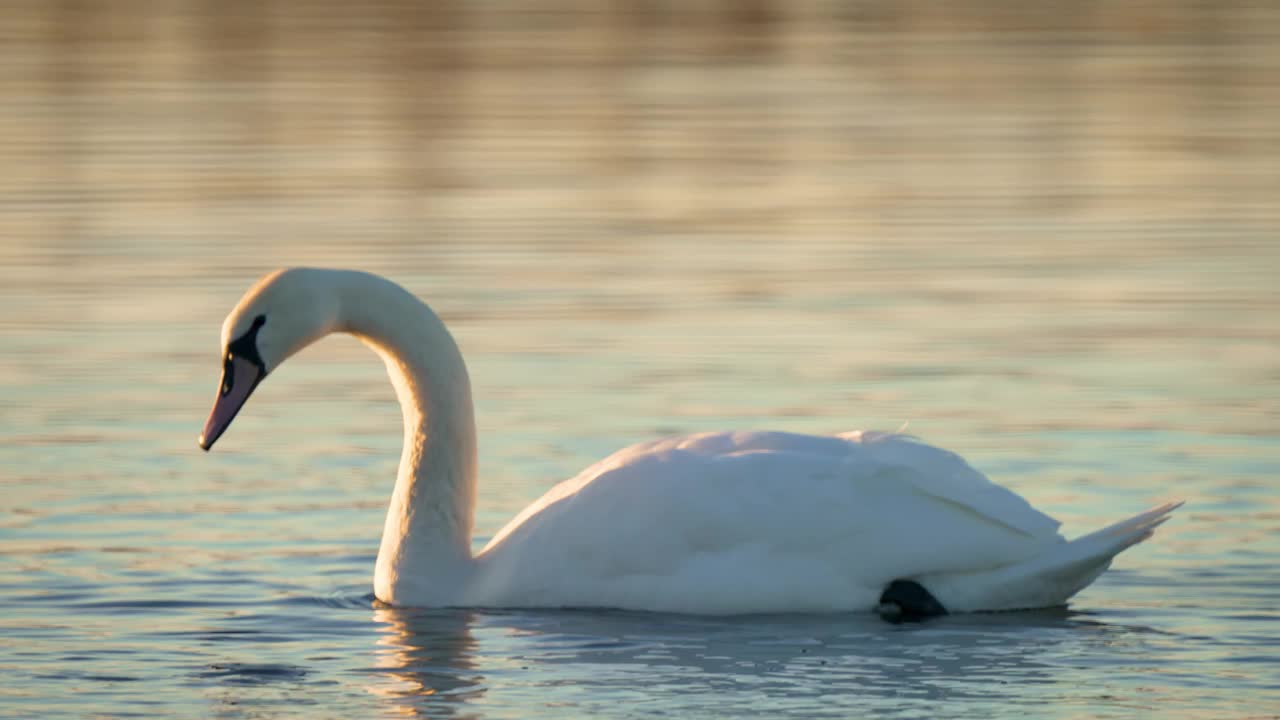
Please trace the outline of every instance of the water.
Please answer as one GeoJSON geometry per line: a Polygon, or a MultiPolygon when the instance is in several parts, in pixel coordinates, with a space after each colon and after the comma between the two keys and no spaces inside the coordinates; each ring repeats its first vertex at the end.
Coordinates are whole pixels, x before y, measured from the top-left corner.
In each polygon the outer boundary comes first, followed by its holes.
{"type": "Polygon", "coordinates": [[[1069,18],[865,7],[845,14],[817,3],[756,4],[763,17],[524,14],[500,5],[427,11],[381,3],[285,12],[284,4],[150,6],[11,3],[0,65],[0,399],[0,717],[991,717],[1277,717],[1280,713],[1280,532],[1280,293],[1280,107],[1273,92],[1280,61],[1276,12],[1263,6],[1169,4],[1158,17],[1107,7],[1069,18]],[[335,337],[295,358],[263,385],[212,455],[194,447],[219,374],[217,327],[245,286],[281,264],[354,266],[388,274],[431,302],[450,324],[470,364],[478,409],[482,471],[476,545],[546,488],[615,448],[653,435],[732,427],[822,432],[900,426],[953,450],[1062,520],[1070,537],[1169,497],[1189,501],[1153,541],[1129,551],[1067,610],[951,618],[895,627],[869,617],[698,618],[610,612],[413,611],[378,607],[369,594],[373,560],[400,446],[399,412],[379,362],[355,341],[335,337]]]}

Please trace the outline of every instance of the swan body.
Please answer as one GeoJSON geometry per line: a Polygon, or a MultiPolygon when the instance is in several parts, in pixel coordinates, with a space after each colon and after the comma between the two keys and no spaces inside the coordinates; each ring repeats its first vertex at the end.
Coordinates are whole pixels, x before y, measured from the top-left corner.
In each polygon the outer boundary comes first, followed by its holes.
{"type": "Polygon", "coordinates": [[[207,450],[222,435],[260,380],[292,354],[332,331],[357,335],[383,357],[403,408],[405,443],[375,569],[374,592],[383,603],[411,606],[538,607],[600,607],[707,614],[875,610],[889,584],[904,580],[920,585],[948,611],[1003,610],[1061,605],[1103,573],[1117,553],[1149,537],[1180,503],[1165,504],[1068,543],[1058,532],[1058,524],[1015,493],[991,482],[957,455],[904,435],[864,431],[825,436],[772,432],[709,433],[646,442],[621,450],[557,485],[510,521],[477,555],[470,550],[477,463],[469,380],[460,352],[442,322],[416,297],[384,278],[362,272],[297,268],[271,273],[250,289],[223,324],[224,378],[200,444],[207,450]]]}

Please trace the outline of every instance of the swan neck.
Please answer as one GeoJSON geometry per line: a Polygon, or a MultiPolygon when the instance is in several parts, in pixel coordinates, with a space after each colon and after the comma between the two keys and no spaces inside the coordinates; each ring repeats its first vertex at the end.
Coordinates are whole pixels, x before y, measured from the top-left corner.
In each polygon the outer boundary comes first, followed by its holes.
{"type": "Polygon", "coordinates": [[[398,285],[377,276],[355,273],[343,283],[340,326],[372,347],[384,360],[403,412],[404,438],[401,461],[386,520],[375,573],[375,592],[379,599],[394,604],[448,605],[450,592],[461,585],[459,576],[467,571],[472,561],[470,547],[476,479],[476,444],[473,411],[468,374],[459,349],[445,326],[429,307],[398,285]]]}

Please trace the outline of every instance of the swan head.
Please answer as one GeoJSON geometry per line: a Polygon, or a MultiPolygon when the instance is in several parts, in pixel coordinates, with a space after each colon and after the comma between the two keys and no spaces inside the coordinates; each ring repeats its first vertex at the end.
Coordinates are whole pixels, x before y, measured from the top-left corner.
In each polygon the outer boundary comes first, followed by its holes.
{"type": "Polygon", "coordinates": [[[333,290],[329,271],[301,268],[274,271],[264,277],[245,294],[223,323],[221,337],[223,365],[222,377],[214,404],[198,443],[207,452],[225,431],[261,381],[290,356],[332,331],[336,325],[339,311],[338,296],[333,290]]]}

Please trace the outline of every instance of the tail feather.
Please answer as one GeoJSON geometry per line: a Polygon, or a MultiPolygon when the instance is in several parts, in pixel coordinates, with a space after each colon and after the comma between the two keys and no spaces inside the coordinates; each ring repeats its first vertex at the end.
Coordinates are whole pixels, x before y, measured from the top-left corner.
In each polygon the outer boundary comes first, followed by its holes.
{"type": "Polygon", "coordinates": [[[936,576],[919,580],[951,611],[1008,610],[1063,605],[1072,596],[1090,584],[1106,569],[1117,554],[1151,537],[1155,529],[1168,520],[1171,513],[1184,503],[1180,502],[1166,503],[1102,529],[1051,547],[1042,554],[1019,563],[983,572],[936,576]]]}
{"type": "Polygon", "coordinates": [[[1126,536],[1136,531],[1153,529],[1169,519],[1169,514],[1183,505],[1184,501],[1178,501],[1163,504],[1132,517],[1071,541],[1072,544],[1080,542],[1089,541],[1109,536],[1126,536]]]}

